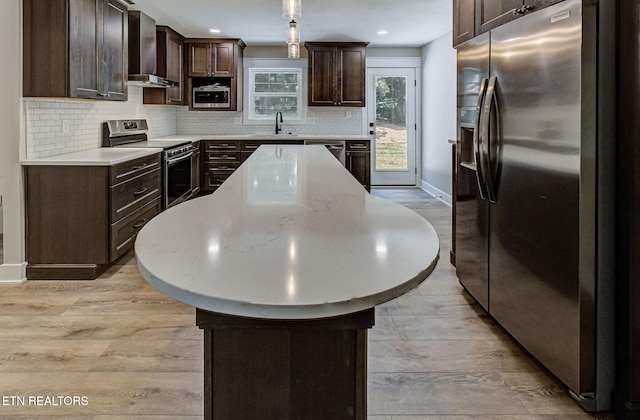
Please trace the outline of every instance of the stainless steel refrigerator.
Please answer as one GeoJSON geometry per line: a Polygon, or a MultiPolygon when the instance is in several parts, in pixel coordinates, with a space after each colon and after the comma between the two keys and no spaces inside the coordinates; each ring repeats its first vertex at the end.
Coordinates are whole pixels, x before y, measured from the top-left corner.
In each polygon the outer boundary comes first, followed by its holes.
{"type": "Polygon", "coordinates": [[[581,0],[568,0],[529,14],[464,43],[457,48],[458,86],[458,136],[456,202],[456,269],[461,284],[519,343],[568,387],[573,397],[589,412],[610,409],[613,383],[613,282],[612,248],[613,222],[613,177],[607,155],[613,153],[613,138],[607,138],[607,103],[611,90],[601,85],[607,81],[598,71],[607,67],[605,54],[599,52],[604,42],[598,38],[597,24],[609,13],[592,2],[583,9],[581,0]]]}

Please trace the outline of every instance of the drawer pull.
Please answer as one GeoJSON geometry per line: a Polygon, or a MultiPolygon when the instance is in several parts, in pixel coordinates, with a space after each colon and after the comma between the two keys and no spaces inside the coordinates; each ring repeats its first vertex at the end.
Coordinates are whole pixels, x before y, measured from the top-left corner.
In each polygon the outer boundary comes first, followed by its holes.
{"type": "Polygon", "coordinates": [[[350,147],[352,149],[365,149],[367,148],[366,145],[360,144],[351,144],[350,147]]]}
{"type": "Polygon", "coordinates": [[[135,196],[138,196],[145,193],[147,190],[148,192],[148,188],[143,188],[142,190],[136,191],[132,194],[135,196]]]}
{"type": "Polygon", "coordinates": [[[147,167],[148,165],[149,164],[145,163],[144,164],[133,167],[133,170],[139,170],[147,167]]]}
{"type": "Polygon", "coordinates": [[[146,219],[141,219],[132,226],[134,227],[132,228],[137,229],[145,225],[146,221],[146,219]]]}
{"type": "Polygon", "coordinates": [[[254,150],[258,148],[260,146],[256,145],[246,145],[246,149],[254,150]]]}

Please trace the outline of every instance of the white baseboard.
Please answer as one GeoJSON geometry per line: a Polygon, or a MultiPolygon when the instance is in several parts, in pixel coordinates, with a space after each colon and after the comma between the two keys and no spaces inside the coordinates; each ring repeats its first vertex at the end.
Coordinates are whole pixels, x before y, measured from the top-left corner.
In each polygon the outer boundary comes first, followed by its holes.
{"type": "Polygon", "coordinates": [[[27,280],[26,277],[26,269],[27,263],[25,262],[20,264],[4,264],[0,265],[0,283],[23,283],[27,280]]]}
{"type": "Polygon", "coordinates": [[[448,194],[431,185],[424,181],[420,181],[420,188],[429,194],[451,207],[452,205],[452,197],[448,194]]]}

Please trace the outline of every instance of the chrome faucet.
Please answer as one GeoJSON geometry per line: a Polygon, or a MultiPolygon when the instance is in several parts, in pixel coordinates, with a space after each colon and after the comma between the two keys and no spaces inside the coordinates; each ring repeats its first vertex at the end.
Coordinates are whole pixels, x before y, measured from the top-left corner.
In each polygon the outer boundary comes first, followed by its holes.
{"type": "Polygon", "coordinates": [[[283,122],[283,117],[281,112],[279,110],[276,114],[275,129],[275,133],[276,135],[280,133],[282,131],[282,127],[281,125],[283,122]]]}

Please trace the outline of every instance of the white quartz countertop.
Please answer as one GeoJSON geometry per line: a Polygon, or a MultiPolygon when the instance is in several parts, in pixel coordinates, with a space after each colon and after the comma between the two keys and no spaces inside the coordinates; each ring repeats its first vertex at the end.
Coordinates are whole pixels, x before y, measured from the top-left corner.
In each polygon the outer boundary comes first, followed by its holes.
{"type": "Polygon", "coordinates": [[[163,140],[185,140],[194,142],[201,140],[218,140],[222,141],[229,140],[279,140],[285,143],[288,141],[303,140],[307,139],[312,140],[362,140],[360,141],[370,140],[369,137],[361,135],[323,135],[301,134],[292,135],[286,134],[281,134],[277,135],[273,134],[264,134],[214,135],[201,134],[195,135],[176,135],[158,137],[150,139],[154,141],[163,140]]]}
{"type": "Polygon", "coordinates": [[[48,157],[20,161],[22,165],[49,165],[72,166],[109,166],[130,160],[154,154],[155,153],[162,152],[162,148],[98,148],[48,157]]]}
{"type": "Polygon", "coordinates": [[[145,279],[158,290],[180,301],[199,308],[232,315],[276,319],[304,319],[336,316],[368,309],[405,293],[427,278],[435,266],[439,253],[439,241],[433,226],[415,212],[396,203],[370,195],[323,146],[263,145],[246,161],[211,195],[191,200],[171,208],[152,219],[139,233],[135,245],[138,268],[145,279]]]}

